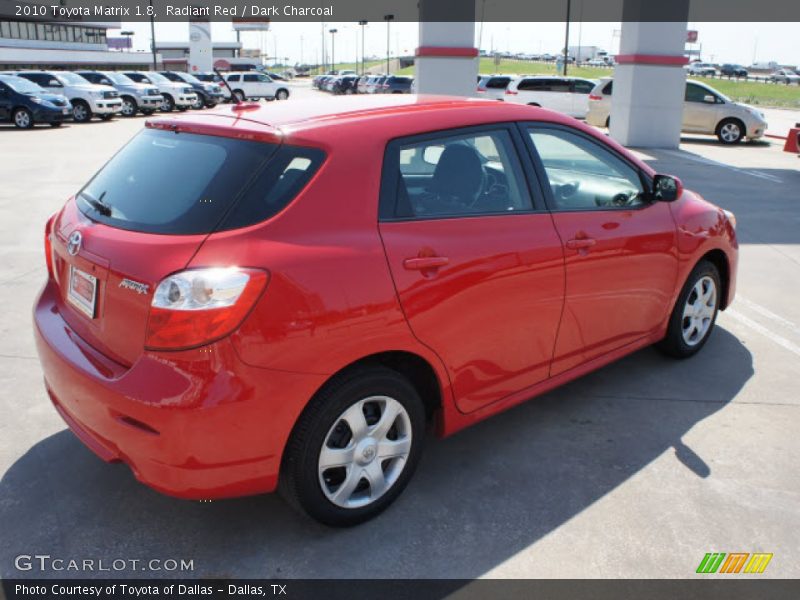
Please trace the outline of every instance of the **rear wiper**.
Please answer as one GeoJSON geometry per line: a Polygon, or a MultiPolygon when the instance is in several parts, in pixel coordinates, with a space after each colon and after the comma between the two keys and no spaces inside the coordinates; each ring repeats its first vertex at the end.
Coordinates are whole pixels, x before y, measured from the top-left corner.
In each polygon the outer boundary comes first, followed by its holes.
{"type": "Polygon", "coordinates": [[[104,216],[112,216],[112,207],[103,201],[106,191],[101,194],[99,198],[95,198],[86,191],[82,191],[79,195],[88,203],[100,214],[104,216]]]}

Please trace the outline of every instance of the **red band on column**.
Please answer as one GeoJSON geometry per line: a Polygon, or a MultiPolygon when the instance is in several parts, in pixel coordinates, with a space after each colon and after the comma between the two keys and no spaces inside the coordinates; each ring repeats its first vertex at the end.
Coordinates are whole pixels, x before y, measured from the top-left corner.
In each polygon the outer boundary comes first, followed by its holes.
{"type": "Polygon", "coordinates": [[[446,57],[473,58],[478,56],[478,49],[473,47],[449,47],[426,46],[416,48],[416,56],[421,57],[446,57]]]}
{"type": "Polygon", "coordinates": [[[688,64],[689,60],[686,56],[664,55],[632,54],[625,54],[623,55],[617,55],[614,59],[617,64],[633,64],[650,65],[673,66],[680,66],[688,64]]]}

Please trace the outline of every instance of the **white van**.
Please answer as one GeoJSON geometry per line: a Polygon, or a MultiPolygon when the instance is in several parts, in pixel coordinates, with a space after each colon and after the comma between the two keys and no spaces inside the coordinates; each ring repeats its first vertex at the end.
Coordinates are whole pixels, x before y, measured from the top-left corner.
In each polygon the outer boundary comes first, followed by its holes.
{"type": "MultiPolygon", "coordinates": [[[[268,100],[286,100],[289,96],[289,90],[284,82],[276,82],[267,75],[256,71],[247,71],[243,72],[231,72],[222,74],[225,80],[238,100],[266,98],[268,100]]],[[[231,93],[226,85],[220,84],[226,97],[230,98],[231,93]]]]}
{"type": "Polygon", "coordinates": [[[543,107],[563,113],[581,119],[585,118],[588,111],[588,99],[589,95],[596,85],[595,81],[581,78],[550,76],[523,76],[511,82],[506,89],[504,96],[505,101],[543,107]]]}

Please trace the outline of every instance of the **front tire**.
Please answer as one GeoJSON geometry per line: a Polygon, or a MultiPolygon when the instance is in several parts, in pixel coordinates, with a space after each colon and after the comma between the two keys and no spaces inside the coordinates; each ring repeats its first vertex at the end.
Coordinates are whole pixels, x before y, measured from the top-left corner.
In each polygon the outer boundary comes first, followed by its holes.
{"type": "Polygon", "coordinates": [[[691,272],[678,298],[669,321],[666,337],[658,344],[658,348],[665,353],[676,358],[687,358],[697,353],[706,343],[714,327],[719,308],[722,289],[719,271],[713,263],[703,260],[691,272]]]}
{"type": "Polygon", "coordinates": [[[122,99],[122,105],[121,114],[125,117],[134,117],[138,110],[138,106],[137,102],[132,98],[125,95],[122,99]]]}
{"type": "Polygon", "coordinates": [[[397,498],[409,481],[421,455],[425,431],[425,412],[422,401],[414,387],[399,373],[385,367],[371,367],[353,371],[332,381],[319,392],[300,417],[287,446],[281,471],[280,491],[289,503],[323,524],[340,527],[355,525],[377,516],[397,498]]]}
{"type": "Polygon", "coordinates": [[[198,93],[197,95],[196,93],[196,99],[192,106],[193,110],[200,110],[204,108],[206,103],[205,97],[198,93]]]}
{"type": "Polygon", "coordinates": [[[172,112],[175,108],[175,103],[173,98],[168,94],[163,94],[163,97],[160,109],[163,112],[172,112]]]}
{"type": "Polygon", "coordinates": [[[80,100],[73,101],[72,109],[73,119],[76,123],[85,123],[90,121],[92,117],[92,112],[88,104],[84,101],[80,100]]]}
{"type": "Polygon", "coordinates": [[[19,108],[14,111],[12,118],[15,126],[21,129],[29,129],[34,127],[34,120],[31,111],[26,108],[19,108]]]}
{"type": "Polygon", "coordinates": [[[743,123],[737,119],[730,118],[720,122],[716,130],[716,134],[720,142],[727,145],[732,145],[741,142],[745,135],[745,128],[743,123]]]}

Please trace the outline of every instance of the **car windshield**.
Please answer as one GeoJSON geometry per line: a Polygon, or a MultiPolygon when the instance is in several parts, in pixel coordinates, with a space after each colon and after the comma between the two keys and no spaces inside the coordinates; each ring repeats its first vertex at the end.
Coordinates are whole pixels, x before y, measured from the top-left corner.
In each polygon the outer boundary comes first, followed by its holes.
{"type": "Polygon", "coordinates": [[[116,84],[121,85],[130,85],[134,83],[130,78],[125,75],[121,73],[113,72],[106,72],[102,74],[116,84]]]}
{"type": "Polygon", "coordinates": [[[179,77],[185,81],[191,83],[201,83],[197,78],[192,75],[188,73],[178,73],[179,77]]]}
{"type": "Polygon", "coordinates": [[[60,72],[56,74],[57,78],[58,78],[70,85],[85,85],[91,83],[81,76],[74,73],[66,72],[60,72]]]}
{"type": "Polygon", "coordinates": [[[46,92],[40,86],[22,77],[12,76],[0,76],[0,80],[15,91],[24,94],[40,94],[46,92]]]}
{"type": "Polygon", "coordinates": [[[323,153],[318,150],[222,137],[148,129],[138,134],[104,166],[77,196],[80,209],[92,219],[121,229],[162,234],[203,234],[222,229],[246,226],[267,218],[285,206],[308,181],[323,157],[323,153]],[[97,200],[101,200],[105,208],[99,209],[97,200]]]}
{"type": "Polygon", "coordinates": [[[147,72],[145,75],[150,82],[155,84],[158,83],[168,83],[171,81],[159,73],[155,72],[147,72]]]}

